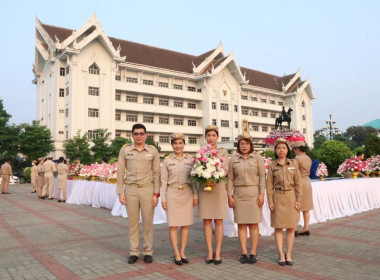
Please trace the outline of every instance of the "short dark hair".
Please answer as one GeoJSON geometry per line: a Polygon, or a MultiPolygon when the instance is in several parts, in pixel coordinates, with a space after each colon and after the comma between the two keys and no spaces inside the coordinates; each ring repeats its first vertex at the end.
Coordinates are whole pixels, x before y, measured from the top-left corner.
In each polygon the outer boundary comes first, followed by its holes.
{"type": "Polygon", "coordinates": [[[59,163],[60,161],[60,163],[64,161],[64,157],[60,157],[58,161],[59,163]]]}
{"type": "Polygon", "coordinates": [[[302,152],[306,153],[307,151],[307,150],[306,146],[300,146],[295,148],[296,149],[298,149],[302,152]]]}
{"type": "Polygon", "coordinates": [[[146,127],[142,124],[134,124],[132,128],[132,133],[133,133],[135,129],[144,129],[145,134],[146,132],[146,127]]]}
{"type": "Polygon", "coordinates": [[[361,155],[365,153],[361,151],[358,151],[356,154],[357,157],[361,156],[361,155]]]}
{"type": "Polygon", "coordinates": [[[252,153],[254,151],[254,147],[252,141],[248,139],[240,139],[237,144],[237,151],[239,154],[243,154],[242,153],[240,149],[240,146],[239,145],[241,141],[245,141],[250,144],[250,148],[249,153],[252,153]]]}
{"type": "Polygon", "coordinates": [[[175,139],[171,139],[171,145],[173,145],[176,140],[182,140],[185,145],[185,140],[184,139],[176,138],[175,139]]]}
{"type": "Polygon", "coordinates": [[[276,149],[279,144],[285,144],[287,148],[288,151],[286,155],[286,158],[289,158],[290,153],[290,149],[288,144],[283,142],[281,142],[277,144],[274,149],[275,153],[275,159],[278,159],[278,157],[276,153],[276,149]]]}
{"type": "Polygon", "coordinates": [[[214,131],[217,135],[219,138],[219,134],[218,131],[213,129],[210,129],[206,131],[205,134],[205,138],[207,134],[207,133],[211,131],[214,131]]]}
{"type": "Polygon", "coordinates": [[[103,156],[102,161],[105,161],[103,162],[108,163],[108,159],[104,157],[103,156]]]}

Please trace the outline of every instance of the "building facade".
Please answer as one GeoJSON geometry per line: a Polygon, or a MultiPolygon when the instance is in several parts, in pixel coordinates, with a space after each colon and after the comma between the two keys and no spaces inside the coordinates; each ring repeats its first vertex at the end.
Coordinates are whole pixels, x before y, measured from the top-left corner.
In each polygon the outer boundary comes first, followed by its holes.
{"type": "Polygon", "coordinates": [[[111,132],[113,137],[119,136],[131,139],[131,128],[134,123],[142,123],[146,125],[149,137],[158,142],[164,153],[172,150],[169,137],[171,133],[181,132],[186,135],[186,152],[195,153],[204,143],[204,127],[212,123],[220,127],[220,145],[232,151],[238,134],[245,130],[251,134],[258,149],[265,149],[264,138],[274,128],[275,120],[281,113],[283,106],[293,108],[291,127],[304,133],[309,145],[313,143],[312,99],[314,98],[309,79],[303,81],[299,70],[293,74],[281,77],[238,66],[233,53],[226,55],[221,42],[216,48],[198,56],[190,55],[131,42],[110,37],[105,34],[95,14],[79,30],[71,30],[44,24],[36,19],[35,65],[33,69],[37,93],[37,120],[51,130],[56,146],[55,157],[62,156],[62,145],[65,140],[74,136],[77,132],[88,133],[90,137],[96,137],[95,129],[104,128],[111,132]]]}

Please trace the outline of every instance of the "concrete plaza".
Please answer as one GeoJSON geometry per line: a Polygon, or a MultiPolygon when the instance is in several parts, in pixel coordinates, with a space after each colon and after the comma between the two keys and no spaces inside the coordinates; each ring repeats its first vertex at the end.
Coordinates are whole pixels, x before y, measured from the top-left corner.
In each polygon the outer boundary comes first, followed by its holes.
{"type": "Polygon", "coordinates": [[[293,256],[294,266],[280,267],[277,263],[277,254],[273,237],[260,237],[258,252],[258,262],[253,265],[239,263],[238,259],[240,252],[237,238],[224,238],[222,250],[223,263],[217,266],[213,264],[205,265],[206,250],[204,242],[201,220],[197,219],[190,229],[187,256],[191,260],[189,264],[178,266],[173,263],[173,255],[168,235],[167,224],[155,225],[154,238],[154,262],[146,265],[141,258],[132,266],[127,263],[129,245],[127,219],[120,217],[113,217],[110,210],[93,208],[91,206],[57,203],[57,200],[40,200],[35,193],[30,193],[31,185],[11,185],[9,195],[0,195],[0,279],[220,279],[380,279],[380,209],[373,210],[311,226],[311,237],[296,237],[293,256]]]}

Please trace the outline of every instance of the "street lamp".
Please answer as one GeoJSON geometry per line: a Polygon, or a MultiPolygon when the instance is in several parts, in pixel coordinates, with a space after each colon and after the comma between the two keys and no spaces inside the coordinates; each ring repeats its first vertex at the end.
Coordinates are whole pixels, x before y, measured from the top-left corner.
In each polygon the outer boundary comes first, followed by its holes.
{"type": "Polygon", "coordinates": [[[330,113],[330,117],[327,121],[326,119],[326,125],[328,126],[323,127],[323,131],[329,136],[329,140],[333,139],[335,137],[333,136],[339,135],[342,133],[336,125],[336,121],[334,120],[332,120],[332,114],[330,113]]]}

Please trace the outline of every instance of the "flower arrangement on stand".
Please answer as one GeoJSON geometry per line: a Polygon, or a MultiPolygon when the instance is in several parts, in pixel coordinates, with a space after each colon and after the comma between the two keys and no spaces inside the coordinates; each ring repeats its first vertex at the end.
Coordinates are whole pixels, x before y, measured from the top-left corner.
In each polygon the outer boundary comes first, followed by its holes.
{"type": "Polygon", "coordinates": [[[362,160],[358,157],[351,157],[351,158],[346,160],[345,165],[346,163],[346,170],[350,171],[352,174],[354,179],[357,179],[359,173],[362,169],[363,168],[363,164],[362,160]]]}
{"type": "Polygon", "coordinates": [[[213,183],[227,181],[226,173],[223,166],[226,161],[226,159],[222,157],[218,157],[218,149],[212,149],[211,145],[208,144],[202,149],[198,151],[193,161],[194,164],[190,173],[190,179],[193,183],[197,183],[203,186],[204,190],[211,191],[213,183]]]}
{"type": "Polygon", "coordinates": [[[338,168],[337,173],[339,175],[343,178],[344,178],[344,173],[346,170],[346,165],[344,161],[338,168]]]}
{"type": "Polygon", "coordinates": [[[284,138],[289,142],[305,141],[305,137],[300,131],[292,129],[284,129],[280,131],[272,131],[266,136],[265,140],[265,144],[269,145],[270,146],[274,146],[275,141],[279,138],[284,138]]]}
{"type": "Polygon", "coordinates": [[[361,171],[364,175],[365,177],[369,177],[370,173],[371,175],[372,169],[371,164],[371,160],[367,159],[366,161],[362,161],[362,167],[361,171]]]}
{"type": "Polygon", "coordinates": [[[267,159],[264,155],[262,158],[263,158],[266,172],[266,174],[268,173],[268,169],[270,164],[271,164],[272,158],[268,157],[267,159]]]}
{"type": "Polygon", "coordinates": [[[371,165],[371,169],[373,176],[377,176],[376,175],[380,176],[380,155],[375,156],[377,157],[372,158],[371,165]]]}
{"type": "Polygon", "coordinates": [[[316,172],[316,176],[319,176],[321,181],[325,180],[323,179],[328,176],[328,171],[326,165],[322,162],[321,162],[318,167],[316,172]]]}

